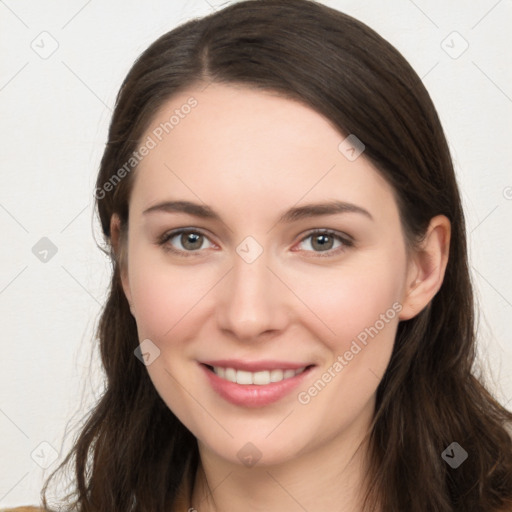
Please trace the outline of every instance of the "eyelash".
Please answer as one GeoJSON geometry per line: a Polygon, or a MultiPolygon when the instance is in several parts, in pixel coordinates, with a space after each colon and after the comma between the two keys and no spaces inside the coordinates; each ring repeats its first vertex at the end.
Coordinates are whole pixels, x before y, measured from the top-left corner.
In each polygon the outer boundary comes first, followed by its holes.
{"type": "MultiPolygon", "coordinates": [[[[349,248],[354,246],[354,241],[346,235],[342,235],[335,231],[328,229],[316,229],[307,233],[299,242],[300,243],[315,235],[322,234],[331,236],[342,242],[343,245],[335,249],[330,249],[326,251],[304,251],[316,253],[316,256],[321,257],[331,257],[343,252],[349,248]]],[[[184,233],[190,234],[190,233],[202,235],[207,238],[209,237],[200,230],[192,228],[183,228],[164,233],[157,241],[157,245],[162,246],[165,251],[173,253],[183,257],[187,257],[196,256],[201,250],[189,251],[185,251],[178,249],[167,243],[173,238],[184,233]]]]}

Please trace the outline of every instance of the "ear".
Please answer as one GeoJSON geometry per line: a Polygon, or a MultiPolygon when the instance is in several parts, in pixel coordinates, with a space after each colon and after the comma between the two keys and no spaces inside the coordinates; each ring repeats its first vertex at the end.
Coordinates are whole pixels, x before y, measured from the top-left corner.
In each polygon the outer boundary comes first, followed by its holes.
{"type": "Polygon", "coordinates": [[[429,303],[440,289],[443,281],[449,256],[451,225],[449,219],[443,215],[439,215],[431,219],[427,232],[419,248],[415,249],[409,260],[406,283],[402,303],[403,307],[399,316],[399,320],[407,320],[419,314],[429,303]]]}
{"type": "Polygon", "coordinates": [[[134,311],[132,304],[131,290],[129,284],[127,264],[127,238],[126,234],[123,234],[121,230],[121,222],[119,217],[116,213],[111,216],[110,228],[111,242],[114,253],[119,266],[122,286],[125,295],[130,306],[130,309],[133,315],[134,311]]]}

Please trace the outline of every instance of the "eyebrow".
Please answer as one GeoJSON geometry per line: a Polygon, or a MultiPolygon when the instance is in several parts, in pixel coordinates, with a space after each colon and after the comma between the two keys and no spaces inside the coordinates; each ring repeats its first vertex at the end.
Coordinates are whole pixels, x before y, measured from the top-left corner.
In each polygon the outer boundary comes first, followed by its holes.
{"type": "MultiPolygon", "coordinates": [[[[337,200],[321,203],[312,203],[301,206],[291,208],[282,214],[278,220],[278,223],[291,223],[306,218],[324,215],[330,215],[344,213],[357,213],[365,216],[374,221],[374,219],[370,212],[363,208],[354,204],[337,200]]],[[[144,215],[155,212],[162,212],[173,213],[180,212],[206,219],[221,221],[220,215],[209,206],[187,201],[164,201],[148,208],[143,213],[144,215]]]]}

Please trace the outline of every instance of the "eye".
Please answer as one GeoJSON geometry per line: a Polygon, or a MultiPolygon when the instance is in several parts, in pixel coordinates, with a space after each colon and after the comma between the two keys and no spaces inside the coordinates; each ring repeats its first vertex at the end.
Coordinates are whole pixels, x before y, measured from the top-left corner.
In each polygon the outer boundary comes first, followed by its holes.
{"type": "Polygon", "coordinates": [[[159,245],[163,246],[164,250],[176,253],[178,253],[183,256],[189,256],[203,248],[204,241],[209,239],[204,234],[197,230],[192,228],[180,229],[168,232],[161,236],[158,241],[159,245]],[[174,239],[182,247],[177,247],[172,243],[174,239]]]}
{"type": "Polygon", "coordinates": [[[354,245],[354,243],[352,239],[346,235],[342,235],[334,231],[325,229],[318,229],[311,232],[301,240],[301,244],[308,242],[305,244],[314,250],[312,251],[306,249],[307,252],[316,252],[318,253],[323,252],[328,254],[318,254],[318,256],[331,256],[339,253],[354,245]],[[338,242],[338,246],[333,249],[336,240],[338,242]]]}
{"type": "MultiPolygon", "coordinates": [[[[185,257],[192,256],[204,249],[203,244],[207,240],[210,244],[209,248],[213,246],[206,235],[194,228],[182,228],[165,233],[158,239],[157,243],[167,251],[172,252],[185,257]],[[175,247],[177,243],[182,247],[175,247]]],[[[305,244],[310,247],[302,250],[308,252],[312,252],[321,257],[337,255],[339,253],[354,245],[353,240],[347,235],[343,235],[334,231],[326,229],[316,229],[301,239],[299,244],[305,244]],[[337,240],[338,246],[334,247],[337,240]]]]}

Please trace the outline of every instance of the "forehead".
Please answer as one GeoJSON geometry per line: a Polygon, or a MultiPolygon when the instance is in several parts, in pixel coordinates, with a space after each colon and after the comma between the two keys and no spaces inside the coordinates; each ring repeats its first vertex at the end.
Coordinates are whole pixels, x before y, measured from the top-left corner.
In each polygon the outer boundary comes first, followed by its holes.
{"type": "Polygon", "coordinates": [[[187,90],[168,100],[160,109],[143,137],[142,142],[151,140],[151,148],[138,165],[132,197],[137,209],[169,196],[204,200],[210,204],[215,200],[221,203],[227,200],[244,207],[261,208],[262,203],[271,208],[297,203],[302,200],[335,199],[371,204],[393,199],[389,185],[363,154],[351,162],[339,148],[346,136],[337,130],[330,121],[308,106],[270,92],[229,85],[211,84],[203,90],[199,88],[187,90]]]}

